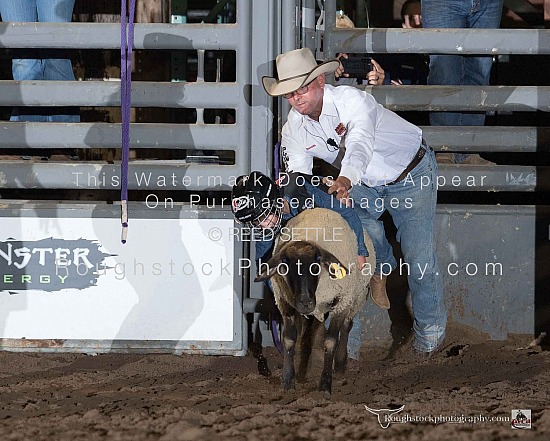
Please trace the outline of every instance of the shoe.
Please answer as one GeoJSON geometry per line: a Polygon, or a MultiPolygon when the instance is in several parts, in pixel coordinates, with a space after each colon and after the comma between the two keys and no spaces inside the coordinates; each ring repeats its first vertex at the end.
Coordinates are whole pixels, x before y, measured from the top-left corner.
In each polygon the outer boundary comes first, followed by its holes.
{"type": "Polygon", "coordinates": [[[431,359],[434,355],[438,354],[443,348],[444,339],[442,339],[439,343],[433,350],[429,351],[422,351],[414,347],[414,341],[411,348],[412,354],[412,358],[415,360],[420,361],[427,360],[431,359]]]}
{"type": "Polygon", "coordinates": [[[436,159],[437,163],[442,164],[455,164],[455,155],[452,153],[437,153],[436,155],[436,159]]]}
{"type": "Polygon", "coordinates": [[[433,351],[429,352],[422,352],[417,350],[411,347],[410,352],[408,359],[409,362],[418,363],[425,363],[429,361],[432,357],[434,355],[433,351]]]}
{"type": "Polygon", "coordinates": [[[478,154],[471,154],[466,156],[466,158],[459,164],[471,165],[492,166],[496,165],[496,163],[487,160],[483,158],[478,154]]]}
{"type": "Polygon", "coordinates": [[[370,287],[371,297],[374,303],[378,306],[384,309],[390,309],[390,303],[387,295],[386,286],[387,276],[382,276],[378,274],[374,274],[370,281],[370,287]]]}

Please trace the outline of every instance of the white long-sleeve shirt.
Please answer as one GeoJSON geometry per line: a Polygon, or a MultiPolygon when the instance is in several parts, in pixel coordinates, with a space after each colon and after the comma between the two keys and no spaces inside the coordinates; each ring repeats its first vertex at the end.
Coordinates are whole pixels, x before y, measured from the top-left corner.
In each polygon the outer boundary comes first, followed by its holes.
{"type": "Polygon", "coordinates": [[[348,177],[354,186],[360,182],[370,186],[383,185],[394,181],[410,163],[421,145],[422,137],[421,129],[380,105],[371,95],[354,87],[325,85],[322,111],[318,122],[292,109],[282,130],[282,140],[283,156],[289,172],[312,173],[313,157],[318,157],[331,164],[335,163],[338,156],[338,147],[345,146],[345,153],[341,163],[340,176],[348,177]]]}

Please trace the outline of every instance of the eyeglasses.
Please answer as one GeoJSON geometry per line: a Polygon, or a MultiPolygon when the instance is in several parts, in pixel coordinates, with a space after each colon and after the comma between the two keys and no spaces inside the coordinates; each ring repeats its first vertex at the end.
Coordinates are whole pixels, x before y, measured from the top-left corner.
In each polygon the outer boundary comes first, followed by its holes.
{"type": "Polygon", "coordinates": [[[295,95],[301,96],[308,92],[308,88],[311,83],[305,86],[304,86],[293,92],[285,94],[282,96],[286,99],[290,99],[295,95]]]}

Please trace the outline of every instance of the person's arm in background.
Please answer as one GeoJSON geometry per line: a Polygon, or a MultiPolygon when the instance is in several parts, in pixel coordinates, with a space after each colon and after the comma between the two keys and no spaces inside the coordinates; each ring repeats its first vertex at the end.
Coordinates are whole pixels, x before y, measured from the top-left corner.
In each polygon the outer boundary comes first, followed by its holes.
{"type": "MultiPolygon", "coordinates": [[[[378,62],[371,58],[373,68],[370,72],[366,73],[365,79],[368,85],[383,85],[385,78],[385,71],[378,62]]],[[[335,72],[335,77],[338,81],[339,78],[349,78],[349,74],[345,72],[342,62],[341,61],[339,66],[335,72]]],[[[348,54],[344,53],[337,54],[337,58],[340,62],[341,58],[347,59],[349,58],[348,54]]],[[[360,83],[364,80],[358,79],[360,83]]]]}

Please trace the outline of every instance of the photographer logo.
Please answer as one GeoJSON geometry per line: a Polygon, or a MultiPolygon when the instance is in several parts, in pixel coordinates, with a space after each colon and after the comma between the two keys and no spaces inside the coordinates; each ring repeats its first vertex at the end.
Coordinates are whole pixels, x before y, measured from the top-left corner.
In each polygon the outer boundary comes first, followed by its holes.
{"type": "Polygon", "coordinates": [[[511,414],[511,429],[532,429],[531,418],[531,410],[512,409],[511,414]]]}

